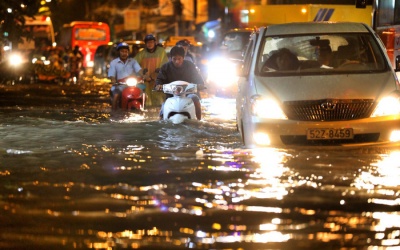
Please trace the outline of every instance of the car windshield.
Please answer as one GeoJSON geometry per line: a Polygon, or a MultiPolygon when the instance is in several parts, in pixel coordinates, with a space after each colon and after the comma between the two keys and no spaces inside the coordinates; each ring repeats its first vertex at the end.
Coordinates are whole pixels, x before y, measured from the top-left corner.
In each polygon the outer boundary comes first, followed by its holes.
{"type": "Polygon", "coordinates": [[[243,51],[245,50],[245,46],[249,43],[250,35],[250,31],[245,31],[241,32],[237,31],[238,32],[232,32],[225,34],[221,43],[220,49],[223,53],[227,54],[230,58],[235,59],[241,59],[242,57],[243,51]]]}
{"type": "Polygon", "coordinates": [[[384,56],[378,45],[370,34],[344,33],[346,34],[331,34],[291,36],[265,37],[262,44],[262,48],[258,57],[257,69],[260,75],[286,74],[301,74],[358,73],[385,70],[387,66],[384,62],[384,56]]]}
{"type": "Polygon", "coordinates": [[[229,52],[234,51],[242,51],[247,43],[249,42],[250,34],[250,32],[233,32],[225,35],[222,42],[222,46],[226,46],[226,48],[229,52]]]}

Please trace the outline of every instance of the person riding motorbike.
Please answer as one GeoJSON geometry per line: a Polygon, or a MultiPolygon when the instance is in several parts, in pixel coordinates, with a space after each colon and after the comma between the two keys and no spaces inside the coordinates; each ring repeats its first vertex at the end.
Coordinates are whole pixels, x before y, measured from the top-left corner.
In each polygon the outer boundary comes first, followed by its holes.
{"type": "Polygon", "coordinates": [[[181,40],[176,43],[176,46],[180,46],[184,48],[185,52],[185,56],[184,59],[193,62],[195,65],[196,63],[195,56],[191,53],[189,48],[190,48],[191,45],[189,40],[185,39],[181,40]]]}
{"type": "MultiPolygon", "coordinates": [[[[197,84],[199,88],[204,86],[204,81],[202,77],[198,71],[193,63],[187,60],[184,60],[185,52],[183,48],[178,46],[174,46],[170,52],[171,60],[163,65],[161,67],[156,79],[156,90],[162,90],[162,85],[170,83],[179,80],[197,84]]],[[[187,95],[193,100],[196,110],[196,116],[198,120],[201,120],[201,106],[199,97],[195,94],[187,95]]],[[[162,117],[163,107],[162,105],[160,114],[162,117]]],[[[167,94],[166,99],[172,96],[167,94]]]]}
{"type": "Polygon", "coordinates": [[[129,46],[126,42],[122,42],[117,46],[117,50],[119,53],[119,57],[110,62],[110,67],[108,73],[108,77],[110,78],[112,86],[110,90],[110,94],[111,100],[112,110],[118,110],[118,104],[120,101],[122,90],[128,86],[123,84],[117,84],[120,82],[124,82],[128,77],[133,76],[143,76],[143,70],[135,59],[129,57],[129,46]]]}
{"type": "Polygon", "coordinates": [[[155,79],[157,75],[157,71],[164,63],[168,62],[168,57],[166,52],[164,48],[157,45],[155,36],[151,34],[147,34],[144,39],[145,45],[145,49],[138,52],[134,58],[140,65],[143,69],[144,68],[148,69],[148,73],[144,79],[146,84],[147,106],[156,106],[161,105],[164,99],[162,93],[151,92],[155,85],[155,79]]]}

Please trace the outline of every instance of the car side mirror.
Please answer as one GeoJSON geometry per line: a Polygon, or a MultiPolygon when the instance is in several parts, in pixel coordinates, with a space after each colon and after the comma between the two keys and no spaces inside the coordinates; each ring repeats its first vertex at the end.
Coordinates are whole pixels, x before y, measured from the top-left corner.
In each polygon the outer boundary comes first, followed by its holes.
{"type": "Polygon", "coordinates": [[[400,71],[400,55],[398,55],[397,57],[396,55],[395,62],[395,71],[398,72],[400,71]]]}

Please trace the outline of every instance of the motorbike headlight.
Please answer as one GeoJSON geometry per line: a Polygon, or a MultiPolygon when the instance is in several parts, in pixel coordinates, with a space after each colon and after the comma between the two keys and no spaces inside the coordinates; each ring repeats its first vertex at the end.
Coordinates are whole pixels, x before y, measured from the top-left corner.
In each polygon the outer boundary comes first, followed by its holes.
{"type": "Polygon", "coordinates": [[[400,114],[400,97],[395,95],[391,95],[380,100],[371,117],[376,117],[394,115],[400,114]]]}
{"type": "Polygon", "coordinates": [[[129,78],[126,80],[126,84],[129,86],[136,86],[138,82],[136,78],[129,78]]]}
{"type": "Polygon", "coordinates": [[[11,56],[10,54],[9,61],[10,65],[16,67],[20,66],[22,63],[22,56],[18,54],[12,54],[11,56]]]}
{"type": "Polygon", "coordinates": [[[254,96],[251,101],[252,105],[252,114],[259,117],[263,118],[276,119],[287,119],[287,117],[282,110],[280,106],[275,100],[269,99],[264,99],[258,96],[254,96]]]}
{"type": "Polygon", "coordinates": [[[227,87],[235,83],[237,79],[236,65],[231,61],[227,59],[221,58],[217,58],[208,62],[208,81],[216,84],[223,87],[227,87]]]}

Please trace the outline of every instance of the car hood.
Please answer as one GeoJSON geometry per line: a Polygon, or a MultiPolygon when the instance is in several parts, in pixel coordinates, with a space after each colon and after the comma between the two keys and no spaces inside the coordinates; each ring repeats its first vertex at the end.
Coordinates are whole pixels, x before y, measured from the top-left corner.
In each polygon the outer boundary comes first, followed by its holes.
{"type": "Polygon", "coordinates": [[[306,76],[281,76],[265,77],[255,76],[254,81],[255,93],[264,96],[271,95],[282,102],[287,101],[331,99],[378,99],[396,89],[396,80],[391,71],[382,73],[366,74],[345,74],[306,76]]]}

